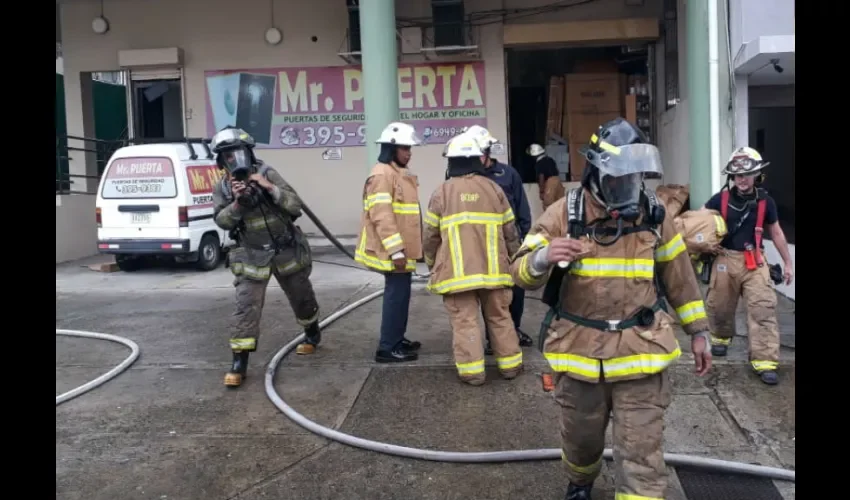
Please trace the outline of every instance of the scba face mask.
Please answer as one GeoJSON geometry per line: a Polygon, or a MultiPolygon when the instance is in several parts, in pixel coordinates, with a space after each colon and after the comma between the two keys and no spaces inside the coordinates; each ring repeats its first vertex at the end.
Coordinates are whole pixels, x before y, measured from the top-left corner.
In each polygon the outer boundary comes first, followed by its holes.
{"type": "Polygon", "coordinates": [[[628,222],[634,222],[640,217],[640,199],[643,183],[643,174],[635,173],[618,177],[602,174],[600,176],[600,193],[608,212],[613,219],[621,219],[628,222]]]}
{"type": "Polygon", "coordinates": [[[247,148],[239,148],[224,151],[220,153],[222,157],[222,162],[233,178],[238,181],[245,181],[249,176],[253,167],[252,157],[247,148]]]}

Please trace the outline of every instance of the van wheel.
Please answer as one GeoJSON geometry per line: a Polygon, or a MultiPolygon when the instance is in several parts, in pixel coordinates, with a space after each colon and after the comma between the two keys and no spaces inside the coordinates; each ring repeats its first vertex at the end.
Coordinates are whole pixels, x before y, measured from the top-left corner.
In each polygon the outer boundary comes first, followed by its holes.
{"type": "Polygon", "coordinates": [[[120,271],[127,272],[133,272],[138,270],[143,267],[143,260],[134,256],[124,255],[116,255],[115,260],[118,267],[120,271]]]}
{"type": "Polygon", "coordinates": [[[217,235],[209,234],[203,237],[198,248],[198,260],[197,264],[198,268],[205,271],[209,271],[217,268],[221,261],[221,250],[219,241],[217,235]]]}

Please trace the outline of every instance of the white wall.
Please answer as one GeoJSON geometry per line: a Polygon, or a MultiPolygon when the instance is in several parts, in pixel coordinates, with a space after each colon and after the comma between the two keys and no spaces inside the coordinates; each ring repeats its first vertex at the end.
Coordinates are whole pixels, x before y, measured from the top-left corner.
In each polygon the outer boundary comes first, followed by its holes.
{"type": "Polygon", "coordinates": [[[732,53],[733,59],[741,45],[753,40],[761,36],[784,35],[795,34],[795,0],[729,0],[730,8],[730,20],[732,53]]]}
{"type": "Polygon", "coordinates": [[[97,234],[95,218],[95,195],[56,195],[56,264],[97,254],[97,234]]]}

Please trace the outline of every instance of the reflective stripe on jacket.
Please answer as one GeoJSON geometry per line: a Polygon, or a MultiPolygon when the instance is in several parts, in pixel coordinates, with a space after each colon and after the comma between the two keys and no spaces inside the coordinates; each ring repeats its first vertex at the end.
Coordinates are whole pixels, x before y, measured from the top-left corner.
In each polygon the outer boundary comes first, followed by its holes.
{"type": "MultiPolygon", "coordinates": [[[[668,216],[660,227],[660,242],[653,232],[645,231],[624,235],[610,247],[600,246],[587,237],[582,237],[586,250],[568,269],[561,288],[561,309],[573,315],[594,320],[617,321],[629,318],[641,307],[651,307],[658,299],[655,282],[657,269],[666,290],[666,298],[675,310],[686,333],[690,335],[709,330],[704,303],[683,241],[668,216]]],[[[605,381],[636,379],[663,371],[682,354],[673,331],[675,320],[663,310],[658,310],[650,327],[637,326],[613,332],[580,325],[564,318],[556,318],[549,326],[543,352],[553,369],[581,380],[597,382],[602,374],[605,381]]],[[[551,239],[567,234],[566,198],[561,198],[536,221],[512,263],[511,272],[518,285],[529,290],[538,289],[548,280],[549,272],[534,278],[529,267],[535,250],[548,245],[551,239]]],[[[584,191],[587,222],[604,215],[604,208],[584,191]]]]}
{"type": "Polygon", "coordinates": [[[422,228],[418,192],[418,178],[407,169],[392,165],[378,163],[373,168],[364,186],[363,199],[363,212],[361,218],[360,238],[355,253],[355,261],[375,270],[396,272],[390,256],[400,251],[404,252],[407,262],[405,272],[416,271],[416,260],[422,258],[422,228]]]}
{"type": "Polygon", "coordinates": [[[436,294],[445,294],[478,289],[492,289],[510,287],[514,284],[509,272],[509,256],[518,250],[520,244],[514,215],[503,191],[496,183],[481,175],[470,174],[465,176],[451,178],[438,187],[432,196],[425,216],[424,245],[424,258],[432,272],[427,289],[436,294]]]}

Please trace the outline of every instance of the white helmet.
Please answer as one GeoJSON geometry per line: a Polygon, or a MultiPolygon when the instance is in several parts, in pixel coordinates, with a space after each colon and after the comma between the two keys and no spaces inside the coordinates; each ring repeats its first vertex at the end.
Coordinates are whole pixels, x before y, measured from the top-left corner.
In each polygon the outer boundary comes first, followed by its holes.
{"type": "Polygon", "coordinates": [[[763,169],[768,166],[770,162],[765,162],[759,152],[752,148],[748,147],[740,147],[732,153],[726,165],[722,171],[723,174],[732,175],[744,174],[742,175],[753,174],[763,169]]]}
{"type": "Polygon", "coordinates": [[[473,125],[466,130],[465,134],[470,136],[475,139],[482,151],[490,148],[494,144],[499,142],[487,129],[478,125],[473,125]]]}
{"type": "Polygon", "coordinates": [[[376,143],[381,144],[391,144],[403,146],[414,146],[419,145],[423,142],[417,135],[414,127],[405,123],[397,122],[392,122],[382,132],[376,143]]]}
{"type": "Polygon", "coordinates": [[[485,155],[480,145],[478,138],[466,132],[451,138],[446,145],[443,152],[443,156],[447,158],[466,157],[479,157],[485,155]]]}
{"type": "Polygon", "coordinates": [[[527,149],[525,153],[533,157],[539,156],[545,153],[545,149],[540,145],[536,143],[532,143],[527,149]]]}

